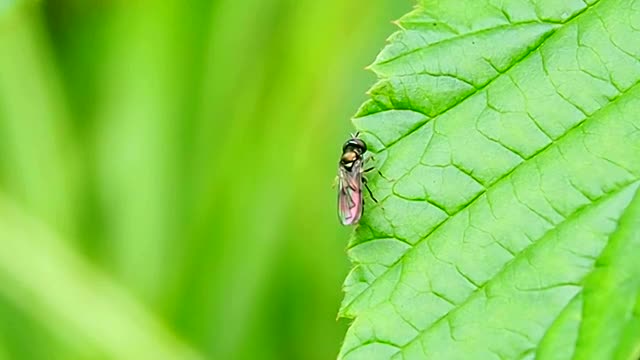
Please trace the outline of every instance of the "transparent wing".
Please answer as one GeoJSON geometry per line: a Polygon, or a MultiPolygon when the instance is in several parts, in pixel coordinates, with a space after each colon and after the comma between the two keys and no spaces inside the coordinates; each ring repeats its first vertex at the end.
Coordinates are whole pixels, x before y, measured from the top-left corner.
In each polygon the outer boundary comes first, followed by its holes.
{"type": "Polygon", "coordinates": [[[363,210],[362,187],[362,174],[361,170],[362,162],[357,160],[350,171],[342,167],[339,168],[339,191],[338,195],[339,209],[339,214],[342,224],[347,225],[355,224],[360,220],[363,210]]]}

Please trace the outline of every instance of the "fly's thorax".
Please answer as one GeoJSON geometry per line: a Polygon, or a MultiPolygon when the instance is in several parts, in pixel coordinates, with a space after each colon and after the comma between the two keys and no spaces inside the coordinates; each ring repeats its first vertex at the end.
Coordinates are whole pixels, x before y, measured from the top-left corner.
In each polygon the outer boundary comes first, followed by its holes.
{"type": "Polygon", "coordinates": [[[343,153],[340,161],[340,165],[348,170],[352,169],[355,162],[359,160],[361,156],[357,151],[349,150],[343,153]]]}

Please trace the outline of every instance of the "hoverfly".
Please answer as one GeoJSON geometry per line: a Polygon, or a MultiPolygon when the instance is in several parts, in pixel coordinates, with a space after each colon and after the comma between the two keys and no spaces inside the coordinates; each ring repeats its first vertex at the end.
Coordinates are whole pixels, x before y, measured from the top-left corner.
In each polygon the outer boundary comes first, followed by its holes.
{"type": "Polygon", "coordinates": [[[378,203],[367,184],[367,179],[362,174],[374,169],[372,167],[366,170],[363,168],[364,162],[364,154],[367,150],[366,142],[358,138],[359,133],[356,133],[343,145],[341,158],[339,164],[339,176],[338,174],[339,188],[338,198],[339,206],[339,213],[340,219],[343,225],[350,225],[357,224],[360,219],[363,212],[363,208],[362,185],[366,188],[374,202],[378,203]]]}

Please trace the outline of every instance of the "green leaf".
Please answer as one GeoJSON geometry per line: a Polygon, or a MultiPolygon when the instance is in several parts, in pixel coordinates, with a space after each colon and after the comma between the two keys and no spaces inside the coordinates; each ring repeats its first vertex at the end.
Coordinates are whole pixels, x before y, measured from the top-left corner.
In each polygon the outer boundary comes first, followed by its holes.
{"type": "Polygon", "coordinates": [[[353,319],[340,353],[340,359],[637,359],[640,352],[640,236],[636,231],[640,226],[640,109],[640,0],[422,0],[416,9],[398,21],[400,29],[370,67],[380,78],[353,121],[374,154],[376,164],[387,179],[374,175],[369,181],[379,203],[368,201],[364,216],[348,247],[354,266],[346,281],[341,316],[353,319]]]}

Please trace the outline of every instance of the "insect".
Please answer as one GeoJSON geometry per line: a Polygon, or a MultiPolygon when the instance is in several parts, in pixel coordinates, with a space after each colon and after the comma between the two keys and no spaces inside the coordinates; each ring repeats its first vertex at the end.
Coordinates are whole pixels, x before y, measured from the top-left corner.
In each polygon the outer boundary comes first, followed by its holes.
{"type": "Polygon", "coordinates": [[[374,169],[373,168],[363,169],[364,161],[364,155],[367,150],[366,142],[358,138],[359,133],[356,133],[343,145],[341,158],[339,164],[339,173],[338,177],[339,185],[338,199],[339,207],[339,216],[343,225],[350,225],[357,224],[362,215],[364,202],[362,195],[362,185],[366,188],[374,202],[378,203],[367,184],[367,179],[362,175],[374,169]]]}

